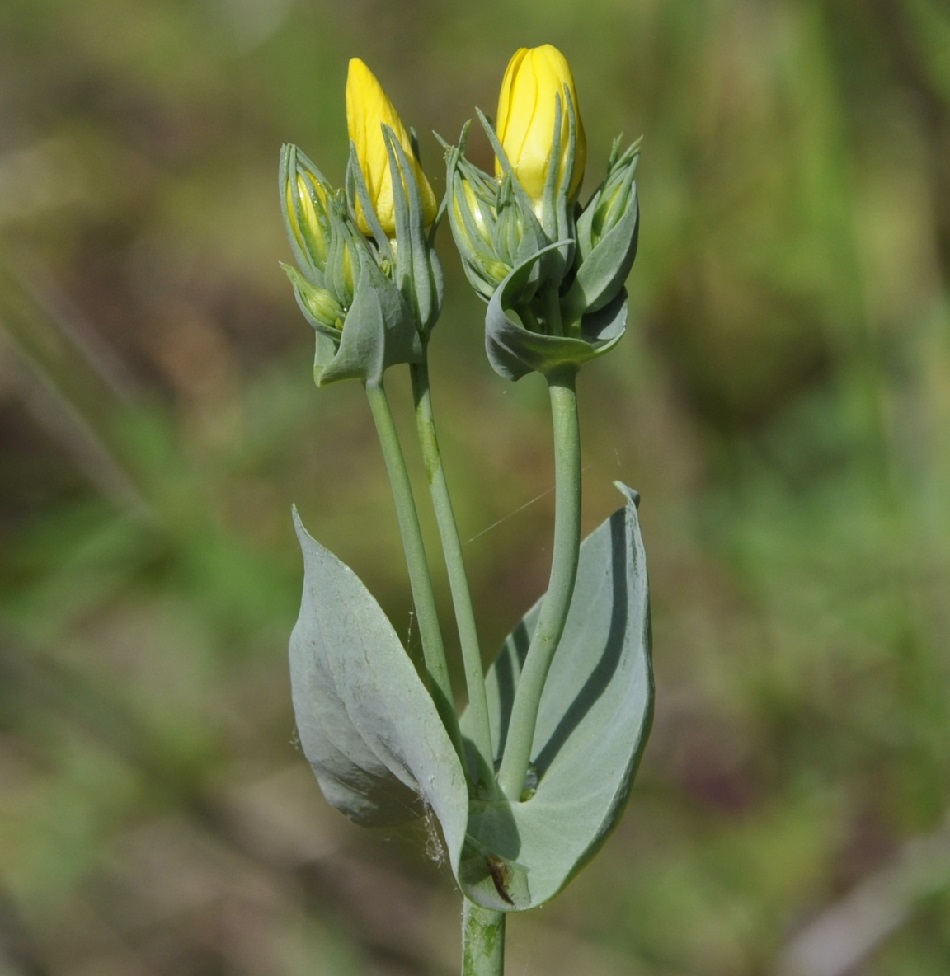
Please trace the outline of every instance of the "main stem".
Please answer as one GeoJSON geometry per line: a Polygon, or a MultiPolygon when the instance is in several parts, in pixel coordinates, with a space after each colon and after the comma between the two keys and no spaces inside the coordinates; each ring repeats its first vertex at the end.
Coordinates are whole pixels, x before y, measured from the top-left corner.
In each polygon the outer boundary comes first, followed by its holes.
{"type": "Polygon", "coordinates": [[[482,769],[473,773],[472,780],[484,779],[486,786],[495,772],[485,683],[474,613],[457,525],[442,461],[436,430],[430,390],[427,356],[421,362],[410,365],[417,430],[433,506],[441,541],[458,630],[472,724],[473,744],[479,756],[482,769]]]}
{"type": "Polygon", "coordinates": [[[485,908],[463,897],[462,966],[462,976],[504,976],[504,960],[506,917],[504,913],[485,908]]]}
{"type": "Polygon", "coordinates": [[[575,388],[576,368],[570,367],[548,377],[553,427],[555,470],[555,525],[550,578],[515,693],[507,739],[498,779],[501,789],[508,798],[515,801],[521,798],[529,766],[542,690],[555,652],[562,636],[575,585],[580,541],[581,489],[580,441],[575,388]]]}
{"type": "Polygon", "coordinates": [[[427,673],[436,707],[462,761],[464,757],[444,647],[420,525],[407,469],[387,397],[380,383],[364,385],[376,427],[391,485],[410,581],[427,673]]]}

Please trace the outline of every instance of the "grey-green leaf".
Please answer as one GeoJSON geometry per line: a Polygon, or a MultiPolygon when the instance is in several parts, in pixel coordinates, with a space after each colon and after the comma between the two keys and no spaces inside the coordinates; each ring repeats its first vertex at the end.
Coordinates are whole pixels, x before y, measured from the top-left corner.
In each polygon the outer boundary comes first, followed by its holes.
{"type": "Polygon", "coordinates": [[[426,805],[432,809],[441,825],[453,864],[461,847],[467,815],[467,791],[461,765],[431,699],[385,614],[356,574],[308,535],[295,512],[295,524],[304,559],[304,586],[300,614],[290,640],[290,664],[293,704],[301,745],[327,800],[353,821],[366,826],[390,823],[420,814],[426,805]]]}
{"type": "MultiPolygon", "coordinates": [[[[645,555],[637,515],[638,496],[631,489],[618,485],[628,504],[599,527],[582,545],[576,586],[564,634],[553,661],[543,693],[532,754],[534,783],[528,783],[523,801],[511,803],[501,799],[472,804],[468,825],[469,837],[457,874],[467,895],[483,905],[504,911],[529,909],[552,898],[597,851],[621,815],[649,731],[653,699],[648,588],[645,555]]],[[[507,639],[487,678],[493,739],[502,752],[512,701],[538,607],[533,608],[507,639]]]]}

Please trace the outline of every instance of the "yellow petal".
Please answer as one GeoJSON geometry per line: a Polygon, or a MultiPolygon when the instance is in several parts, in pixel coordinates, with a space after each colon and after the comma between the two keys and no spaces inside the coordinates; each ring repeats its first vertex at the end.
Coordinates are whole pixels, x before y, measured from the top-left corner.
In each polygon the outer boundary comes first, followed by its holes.
{"type": "Polygon", "coordinates": [[[298,171],[297,180],[301,225],[293,227],[294,233],[302,247],[311,251],[317,266],[321,268],[325,265],[327,256],[327,240],[311,194],[313,191],[325,212],[326,208],[326,190],[310,175],[298,171]]]}

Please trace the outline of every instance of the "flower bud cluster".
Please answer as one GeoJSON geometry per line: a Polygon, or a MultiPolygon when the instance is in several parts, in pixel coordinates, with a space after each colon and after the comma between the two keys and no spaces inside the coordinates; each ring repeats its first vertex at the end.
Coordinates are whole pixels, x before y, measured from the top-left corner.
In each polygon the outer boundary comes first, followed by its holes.
{"type": "Polygon", "coordinates": [[[292,144],[282,148],[279,185],[285,222],[298,267],[285,266],[301,310],[318,334],[314,371],[318,384],[351,377],[375,383],[389,364],[419,361],[423,344],[440,313],[443,277],[432,245],[439,205],[419,162],[416,140],[406,129],[375,77],[361,60],[351,60],[346,85],[346,109],[350,148],[344,190],[335,190],[306,156],[292,144]]]}
{"type": "Polygon", "coordinates": [[[570,67],[558,49],[549,45],[516,51],[508,66],[502,84],[495,127],[478,113],[497,157],[494,178],[465,159],[466,126],[458,147],[446,147],[448,208],[450,226],[469,282],[489,307],[486,320],[488,355],[495,369],[513,380],[531,370],[546,372],[582,362],[611,348],[624,332],[627,306],[624,284],[636,253],[638,214],[635,175],[639,147],[635,145],[621,153],[615,143],[606,177],[584,208],[577,202],[586,164],[586,139],[570,67]]]}
{"type": "MultiPolygon", "coordinates": [[[[625,282],[636,254],[639,219],[635,175],[639,152],[637,143],[623,151],[615,142],[605,178],[584,207],[578,200],[586,164],[586,138],[570,66],[559,50],[547,45],[515,52],[503,77],[495,126],[478,114],[495,154],[494,174],[486,173],[465,158],[466,126],[457,147],[445,145],[447,169],[446,211],[465,274],[478,295],[488,304],[486,342],[490,361],[502,375],[515,379],[534,369],[545,373],[579,364],[610,349],[625,331],[627,308],[625,282]]],[[[346,85],[346,110],[350,149],[343,192],[335,190],[295,146],[285,146],[281,158],[281,201],[298,268],[286,268],[302,311],[318,333],[315,374],[319,383],[354,376],[369,381],[394,362],[417,362],[441,309],[443,282],[432,239],[442,210],[419,162],[418,146],[373,74],[360,59],[351,60],[346,85]]]]}

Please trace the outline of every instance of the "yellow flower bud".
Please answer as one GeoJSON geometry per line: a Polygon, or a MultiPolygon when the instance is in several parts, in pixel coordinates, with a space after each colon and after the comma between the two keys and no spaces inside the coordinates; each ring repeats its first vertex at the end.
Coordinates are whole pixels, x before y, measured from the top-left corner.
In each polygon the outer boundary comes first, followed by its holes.
{"type": "Polygon", "coordinates": [[[486,217],[486,210],[489,206],[487,202],[479,198],[470,182],[459,176],[456,186],[456,196],[452,202],[454,210],[453,217],[460,228],[467,229],[465,218],[465,213],[470,214],[472,227],[478,239],[477,244],[483,247],[490,247],[492,243],[491,232],[489,221],[494,219],[494,214],[489,211],[486,217]]]}
{"type": "MultiPolygon", "coordinates": [[[[496,125],[497,135],[518,180],[531,200],[538,205],[542,201],[551,155],[557,152],[559,159],[558,190],[569,177],[568,197],[574,199],[579,191],[586,163],[586,138],[579,111],[573,77],[567,60],[559,50],[550,44],[531,49],[521,48],[511,58],[503,79],[499,100],[496,125]],[[568,174],[571,125],[568,104],[568,94],[574,108],[576,145],[573,169],[568,174]],[[559,146],[554,145],[557,97],[559,95],[560,127],[559,146]]],[[[501,164],[496,161],[496,173],[500,179],[503,174],[501,164]]]]}
{"type": "MultiPolygon", "coordinates": [[[[360,167],[374,210],[385,233],[391,237],[396,233],[393,193],[393,179],[383,134],[382,125],[389,126],[411,162],[412,170],[420,191],[425,225],[429,226],[435,219],[438,209],[436,198],[414,154],[410,138],[394,107],[375,77],[362,60],[355,58],[350,60],[346,86],[346,112],[349,137],[355,148],[360,167]]],[[[357,226],[364,235],[370,235],[372,231],[357,200],[356,211],[357,226]]]]}
{"type": "Polygon", "coordinates": [[[316,267],[321,270],[325,265],[327,257],[327,192],[325,187],[315,179],[312,173],[298,170],[296,177],[298,207],[296,206],[291,184],[287,183],[286,187],[288,222],[290,229],[298,243],[311,257],[316,267]]]}

